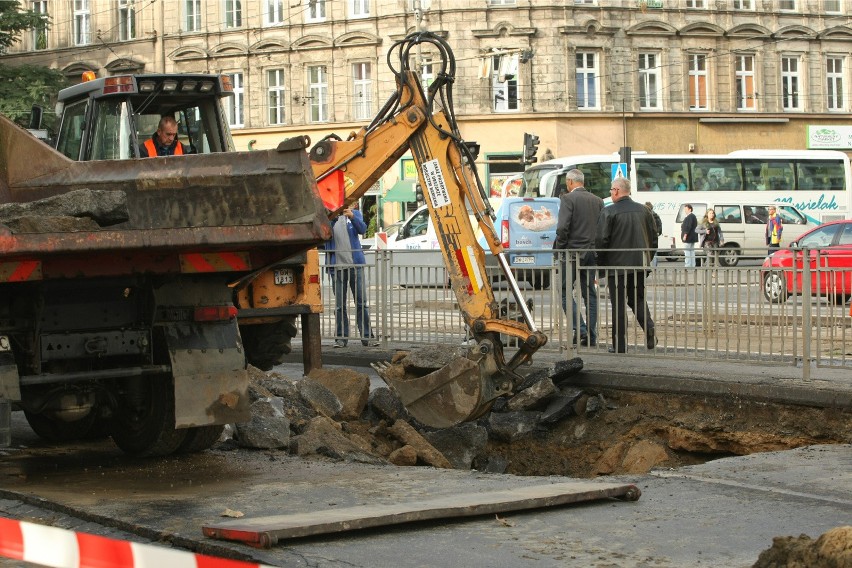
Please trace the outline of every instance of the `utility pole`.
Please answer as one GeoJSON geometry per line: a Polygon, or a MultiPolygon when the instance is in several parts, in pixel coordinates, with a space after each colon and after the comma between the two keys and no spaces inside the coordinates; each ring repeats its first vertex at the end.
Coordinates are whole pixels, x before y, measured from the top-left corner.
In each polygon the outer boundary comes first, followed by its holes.
{"type": "MultiPolygon", "coordinates": [[[[423,16],[421,0],[414,0],[414,14],[416,22],[416,28],[418,32],[423,32],[423,16]]],[[[422,47],[422,43],[417,43],[416,61],[416,65],[418,80],[422,81],[423,73],[422,64],[423,66],[422,47]]]]}

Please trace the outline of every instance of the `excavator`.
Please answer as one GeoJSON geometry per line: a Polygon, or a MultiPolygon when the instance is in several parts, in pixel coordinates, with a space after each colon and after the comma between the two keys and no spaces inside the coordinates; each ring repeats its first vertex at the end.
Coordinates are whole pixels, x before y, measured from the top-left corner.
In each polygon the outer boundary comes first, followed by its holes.
{"type": "MultiPolygon", "coordinates": [[[[441,429],[484,415],[498,397],[518,391],[525,379],[517,372],[548,339],[535,327],[494,228],[494,215],[475,167],[475,145],[462,140],[454,112],[452,90],[457,65],[449,45],[435,33],[415,33],[394,44],[387,55],[397,88],[370,123],[345,139],[331,135],[311,146],[306,135],[285,140],[274,150],[237,153],[217,102],[232,93],[223,77],[207,75],[151,75],[106,77],[70,87],[59,95],[64,108],[55,150],[0,118],[0,408],[12,404],[25,410],[47,439],[68,439],[108,419],[116,442],[127,452],[143,455],[202,450],[215,440],[224,424],[246,419],[246,363],[273,363],[295,334],[294,316],[320,310],[318,245],[331,237],[330,220],[361,196],[408,151],[413,155],[453,291],[472,337],[464,355],[420,377],[383,362],[376,368],[418,422],[441,429]],[[187,156],[137,160],[140,139],[164,115],[176,116],[187,140],[187,156]],[[503,318],[485,270],[485,255],[477,230],[499,265],[523,320],[503,318]],[[410,66],[416,48],[433,51],[440,62],[435,80],[425,89],[410,66]],[[508,337],[520,347],[507,359],[502,339],[508,337]]],[[[320,327],[303,325],[302,334],[317,339],[320,327]]]]}
{"type": "Polygon", "coordinates": [[[397,88],[370,124],[343,140],[336,136],[326,137],[311,148],[309,156],[323,199],[333,216],[359,198],[389,167],[410,150],[417,167],[419,180],[439,241],[450,284],[473,339],[466,355],[423,377],[403,376],[388,364],[374,365],[380,376],[398,395],[411,414],[422,423],[437,428],[446,427],[477,418],[489,410],[496,398],[513,393],[525,379],[517,372],[548,339],[537,329],[512,272],[494,227],[494,214],[475,167],[474,145],[466,143],[461,137],[454,111],[452,91],[457,64],[448,43],[435,33],[414,33],[394,44],[388,54],[388,65],[394,74],[397,88]],[[478,242],[471,219],[475,219],[491,253],[495,257],[521,312],[523,322],[502,318],[489,281],[485,274],[485,252],[478,242]],[[436,78],[425,91],[410,65],[416,50],[425,44],[439,55],[436,78]],[[501,335],[517,338],[518,349],[507,362],[501,335]],[[343,184],[323,182],[343,176],[343,184]]]}

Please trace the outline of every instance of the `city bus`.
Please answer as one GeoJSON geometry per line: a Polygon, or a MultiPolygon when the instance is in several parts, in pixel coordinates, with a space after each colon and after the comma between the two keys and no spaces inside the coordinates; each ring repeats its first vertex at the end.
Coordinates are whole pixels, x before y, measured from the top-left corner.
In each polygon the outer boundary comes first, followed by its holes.
{"type": "MultiPolygon", "coordinates": [[[[683,204],[695,201],[716,204],[726,203],[753,204],[777,203],[790,206],[805,216],[806,223],[813,224],[848,218],[852,213],[852,174],[849,157],[844,152],[827,150],[743,150],[721,155],[685,154],[681,155],[655,154],[633,151],[628,170],[634,200],[643,203],[650,202],[663,221],[663,233],[658,244],[659,252],[664,255],[682,248],[677,217],[683,204]]],[[[526,197],[557,196],[565,189],[565,175],[568,170],[578,168],[585,174],[585,188],[601,197],[609,204],[609,190],[614,169],[619,161],[618,153],[603,155],[580,155],[554,159],[532,166],[525,171],[519,194],[526,197]]]]}

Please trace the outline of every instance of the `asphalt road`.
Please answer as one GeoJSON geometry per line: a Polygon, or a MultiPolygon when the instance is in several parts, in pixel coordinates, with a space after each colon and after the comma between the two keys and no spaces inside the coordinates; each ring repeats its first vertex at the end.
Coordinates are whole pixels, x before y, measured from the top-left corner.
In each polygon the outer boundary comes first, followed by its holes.
{"type": "MultiPolygon", "coordinates": [[[[520,566],[645,567],[750,567],[775,536],[821,535],[829,529],[852,523],[852,446],[819,446],[719,460],[674,471],[661,470],[638,476],[608,477],[604,481],[636,484],[644,494],[636,503],[610,500],[500,515],[419,523],[282,542],[268,550],[203,537],[200,527],[221,521],[225,509],[243,512],[247,518],[401,502],[570,481],[562,477],[522,477],[425,468],[398,468],[295,458],[282,451],[213,451],[158,460],[134,460],[122,455],[108,442],[89,442],[78,448],[46,448],[38,453],[14,448],[5,452],[0,479],[0,513],[10,517],[35,505],[44,508],[43,522],[144,541],[210,554],[252,560],[275,566],[357,567],[488,566],[499,568],[520,566]]],[[[618,358],[602,357],[588,360],[584,382],[629,387],[645,384],[670,392],[728,392],[743,396],[768,396],[806,404],[825,404],[851,408],[852,379],[842,370],[825,370],[809,384],[785,375],[784,367],[751,370],[733,363],[717,382],[707,382],[688,362],[632,361],[630,370],[619,369],[618,358]]],[[[326,364],[360,365],[389,356],[380,350],[334,350],[326,364]]],[[[15,438],[31,446],[40,442],[25,432],[17,416],[15,438]]],[[[296,358],[277,370],[299,377],[300,361],[296,358]]]]}

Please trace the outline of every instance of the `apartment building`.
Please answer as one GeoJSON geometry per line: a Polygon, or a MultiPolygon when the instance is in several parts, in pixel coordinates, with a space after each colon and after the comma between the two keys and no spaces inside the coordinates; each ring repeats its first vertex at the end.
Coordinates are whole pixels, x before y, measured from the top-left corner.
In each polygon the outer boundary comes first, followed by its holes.
{"type": "MultiPolygon", "coordinates": [[[[237,94],[228,109],[238,149],[271,148],[287,135],[306,134],[316,141],[331,132],[344,136],[370,120],[394,88],[386,59],[393,42],[420,28],[441,34],[453,47],[456,59],[455,108],[465,139],[480,141],[483,179],[493,186],[522,166],[498,159],[520,157],[524,132],[534,132],[541,140],[539,157],[612,152],[624,145],[655,153],[724,152],[747,148],[806,148],[812,144],[808,133],[831,127],[844,135],[834,147],[851,152],[852,52],[852,0],[105,0],[25,0],[24,6],[50,17],[48,25],[29,34],[2,57],[2,62],[40,64],[57,68],[74,80],[89,69],[99,75],[154,72],[207,72],[230,74],[237,94]]],[[[416,55],[426,83],[437,71],[437,55],[426,50],[416,55]]],[[[386,187],[413,174],[406,159],[384,179],[386,187]]]]}

